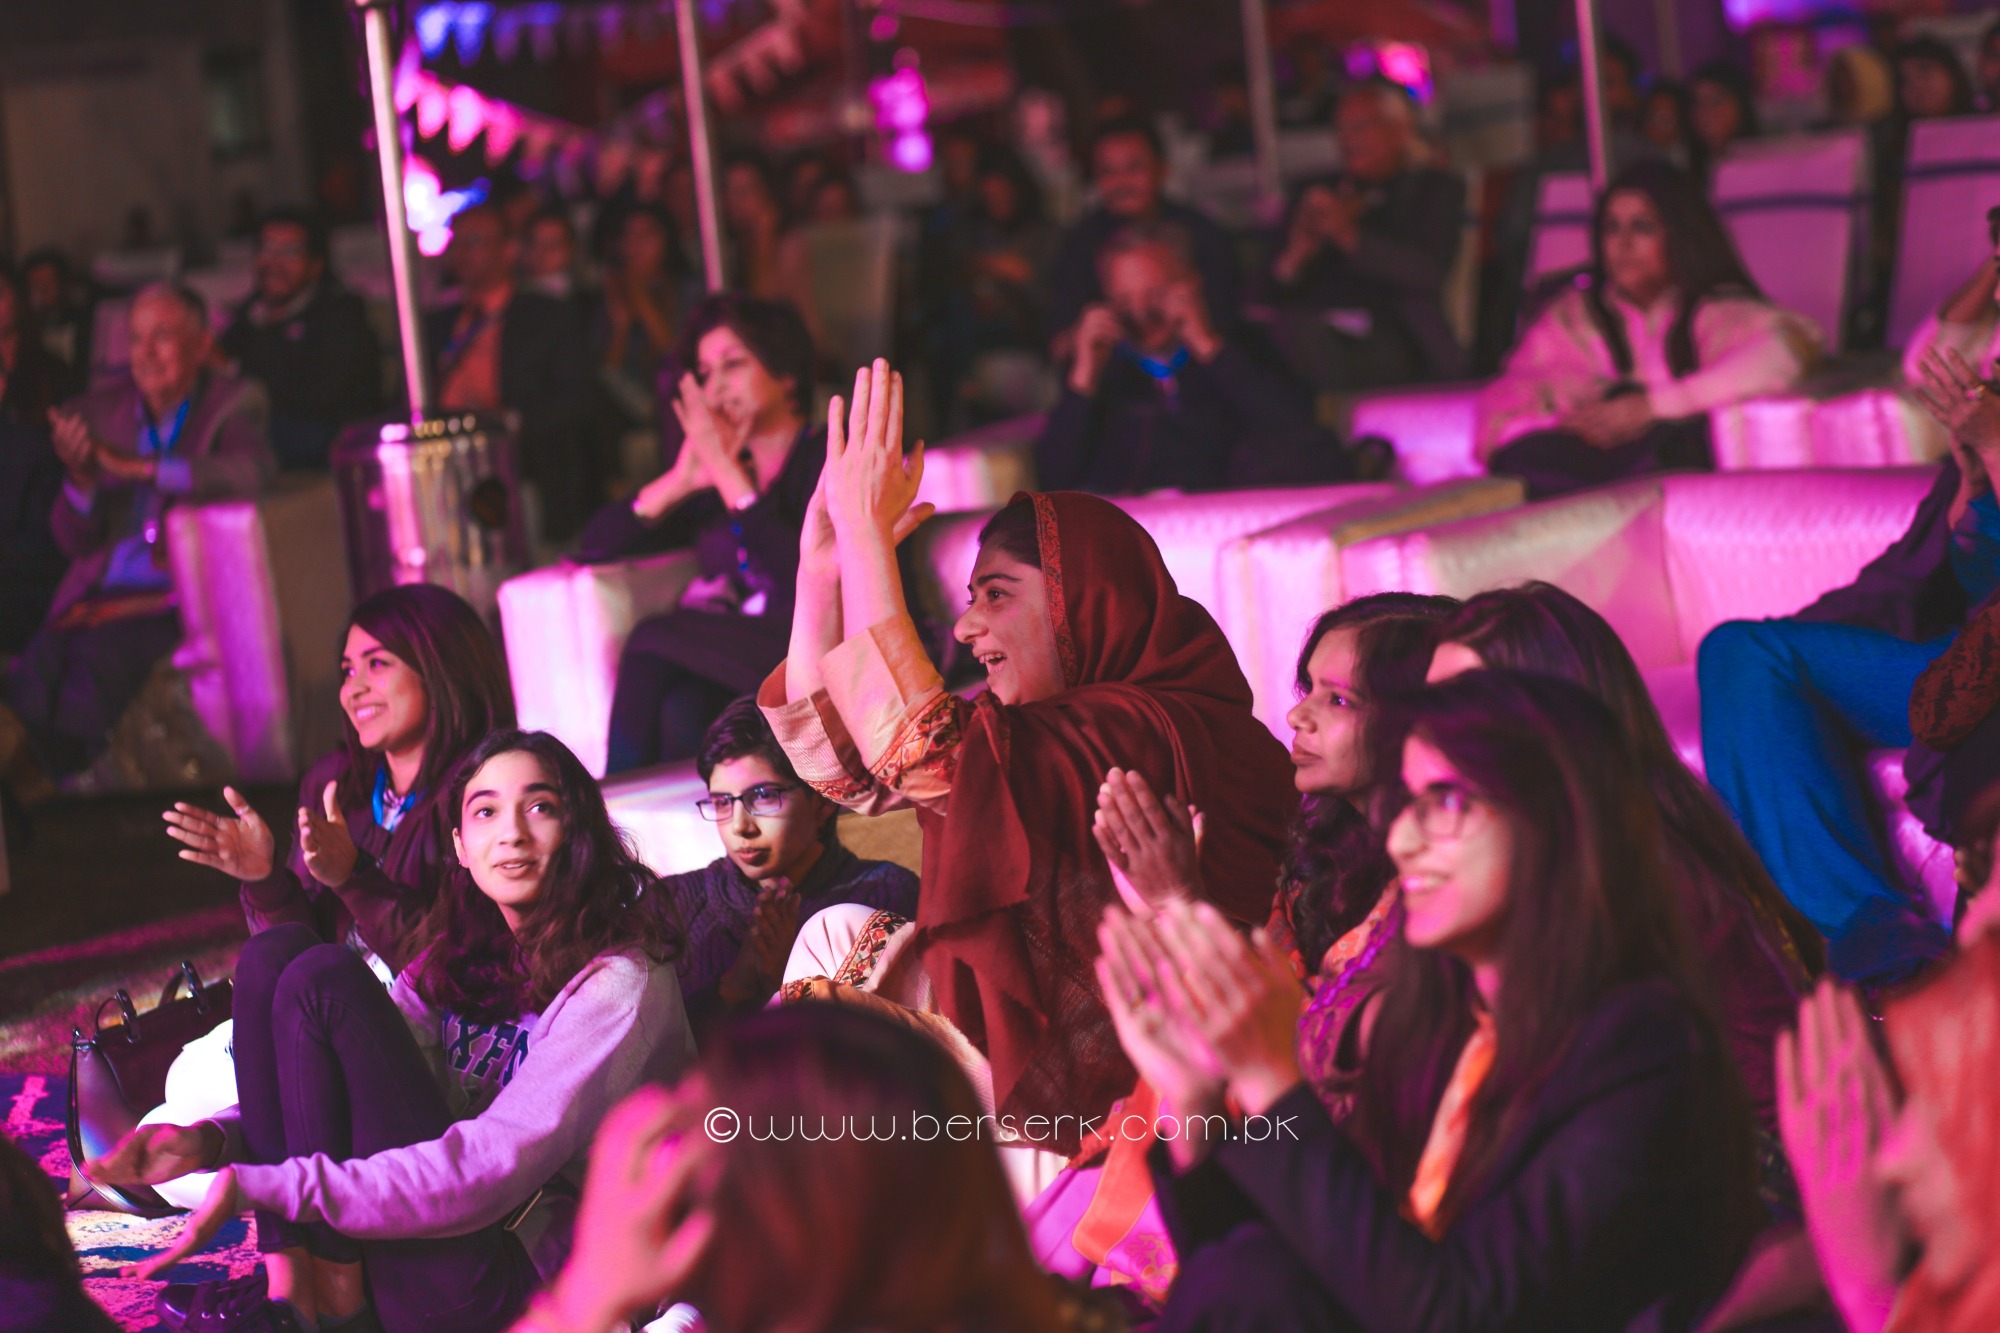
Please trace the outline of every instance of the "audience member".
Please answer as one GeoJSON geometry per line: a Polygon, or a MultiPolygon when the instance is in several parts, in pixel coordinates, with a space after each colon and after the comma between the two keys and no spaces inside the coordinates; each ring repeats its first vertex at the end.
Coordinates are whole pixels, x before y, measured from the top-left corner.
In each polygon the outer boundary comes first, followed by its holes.
{"type": "Polygon", "coordinates": [[[1996,20],[1982,36],[1976,67],[1976,76],[1982,107],[1988,112],[2000,112],[2000,20],[1996,20]]]}
{"type": "Polygon", "coordinates": [[[1759,1125],[1776,1135],[1772,1063],[1777,1034],[1789,1025],[1797,1001],[1824,966],[1824,945],[1811,925],[1786,901],[1720,801],[1680,758],[1629,650],[1604,618],[1567,592],[1543,582],[1472,597],[1439,631],[1441,642],[1429,674],[1433,682],[1485,667],[1551,675],[1581,686],[1606,703],[1616,718],[1655,798],[1664,836],[1671,888],[1693,935],[1719,1005],[1723,1027],[1759,1125]]]}
{"type": "Polygon", "coordinates": [[[46,794],[48,778],[80,774],[107,748],[112,727],[182,636],[164,547],[166,509],[177,502],[256,497],[275,471],[266,433],[267,398],[258,384],[207,368],[214,343],[200,296],[164,283],[141,290],[129,309],[132,363],[125,381],[95,391],[52,414],[55,447],[67,474],[50,519],[56,541],[70,561],[47,618],[11,668],[0,713],[0,775],[20,796],[46,794]]]}
{"type": "Polygon", "coordinates": [[[1667,468],[1709,468],[1713,463],[1707,414],[1714,408],[1783,390],[1797,382],[1817,358],[1819,335],[1808,320],[1764,301],[1723,226],[1690,177],[1666,163],[1648,160],[1621,171],[1598,201],[1593,224],[1593,259],[1588,277],[1556,297],[1523,337],[1500,378],[1480,393],[1478,445],[1492,472],[1522,477],[1532,497],[1540,498],[1667,468]]]}
{"type": "Polygon", "coordinates": [[[1340,174],[1309,183],[1295,196],[1285,225],[1283,245],[1269,266],[1278,344],[1297,373],[1322,391],[1346,391],[1463,375],[1466,355],[1444,313],[1443,296],[1465,226],[1466,188],[1458,174],[1428,167],[1409,94],[1384,80],[1351,87],[1339,100],[1335,123],[1344,165],[1340,174]]]}
{"type": "Polygon", "coordinates": [[[69,563],[52,530],[51,515],[63,485],[64,467],[54,450],[49,428],[49,412],[66,372],[40,341],[20,277],[10,269],[0,265],[0,655],[19,654],[43,622],[69,563]]]}
{"type": "Polygon", "coordinates": [[[590,336],[607,412],[605,435],[618,440],[630,431],[657,437],[660,375],[674,370],[676,331],[684,315],[688,293],[684,275],[677,270],[677,251],[668,214],[656,206],[632,203],[609,217],[603,230],[607,240],[602,289],[590,314],[590,336]]]}
{"type": "Polygon", "coordinates": [[[1955,50],[1938,38],[1926,35],[1911,38],[1896,46],[1891,57],[1895,66],[1897,115],[1905,122],[1970,114],[1975,110],[1974,86],[1955,50]]]}
{"type": "Polygon", "coordinates": [[[1990,1191],[2000,1182],[2000,1105],[1994,1071],[2000,1056],[1994,1013],[2000,1010],[2000,937],[1971,937],[1952,966],[1916,993],[1891,1003],[1884,1026],[1891,1067],[1885,1065],[1854,994],[1826,985],[1801,1005],[1799,1033],[1781,1044],[1778,1067],[1785,1135],[1799,1177],[1820,1272],[1849,1333],[1973,1333],[2000,1325],[2000,1270],[1992,1262],[1997,1235],[1990,1191]]]}
{"type": "MultiPolygon", "coordinates": [[[[1361,1046],[1356,1019],[1384,984],[1383,951],[1402,931],[1394,864],[1367,813],[1394,774],[1391,717],[1404,698],[1422,688],[1441,622],[1458,606],[1451,598],[1382,592],[1323,613],[1308,636],[1296,669],[1300,700],[1286,718],[1295,730],[1291,753],[1300,800],[1268,928],[1308,987],[1296,1031],[1299,1063],[1334,1117],[1346,1115],[1361,1046]]],[[[1144,1082],[1114,1110],[1108,1152],[1068,1243],[1085,1259],[1120,1276],[1155,1306],[1163,1305],[1177,1269],[1170,1239],[1152,1199],[1151,1134],[1130,1134],[1127,1116],[1150,1122],[1159,1093],[1144,1082]]],[[[1142,778],[1113,769],[1101,789],[1094,831],[1130,911],[1149,916],[1170,899],[1197,900],[1207,895],[1198,875],[1195,818],[1160,802],[1142,778]]]]}
{"type": "Polygon", "coordinates": [[[544,538],[560,542],[572,536],[600,497],[601,481],[598,460],[586,434],[591,398],[587,345],[573,308],[553,298],[518,290],[518,244],[496,209],[477,204],[455,216],[446,261],[459,285],[459,302],[430,315],[429,332],[440,404],[448,409],[510,409],[519,414],[518,459],[523,478],[535,488],[544,538]]]}
{"type": "Polygon", "coordinates": [[[834,823],[839,807],[800,781],[755,701],[746,697],[730,705],[709,729],[695,762],[710,795],[699,803],[703,816],[716,824],[726,854],[701,870],[669,877],[660,882],[687,934],[686,958],[679,970],[684,1002],[697,1035],[703,1038],[723,1017],[762,1007],[777,991],[801,921],[832,903],[857,904],[907,920],[917,915],[917,876],[895,863],[861,860],[841,844],[834,823]]]}
{"type": "Polygon", "coordinates": [[[966,216],[939,239],[938,272],[939,290],[933,301],[931,351],[942,403],[954,422],[970,417],[969,425],[1034,410],[1047,377],[1042,369],[1045,291],[1041,282],[1058,237],[1044,214],[1040,186],[1019,156],[1007,147],[983,148],[975,174],[975,192],[966,216]]]}
{"type": "Polygon", "coordinates": [[[783,299],[787,285],[779,270],[779,244],[787,228],[787,219],[769,162],[760,156],[744,152],[733,156],[724,163],[721,193],[721,208],[730,239],[729,257],[733,279],[732,288],[761,299],[783,299]]]}
{"type": "Polygon", "coordinates": [[[1927,351],[1917,394],[1952,434],[1951,454],[1904,535],[1861,571],[1854,583],[1829,593],[1789,619],[1727,622],[1709,633],[1698,652],[1706,772],[1787,896],[1829,940],[1832,969],[1841,977],[1879,986],[1905,979],[1944,952],[1948,937],[1903,879],[1872,815],[1869,784],[1860,755],[1868,748],[1910,746],[1904,762],[1908,806],[1935,838],[1956,842],[1945,800],[1957,759],[1912,743],[1910,700],[1916,681],[1949,648],[1972,607],[2000,591],[2000,510],[1990,480],[2000,466],[2000,401],[1961,357],[1947,347],[1927,351]]]}
{"type": "Polygon", "coordinates": [[[1240,273],[1233,244],[1225,232],[1199,210],[1164,198],[1167,164],[1158,133],[1142,118],[1108,120],[1096,133],[1091,152],[1091,170],[1097,205],[1067,231],[1049,271],[1047,326],[1057,361],[1068,360],[1071,349],[1082,340],[1080,323],[1090,307],[1107,299],[1102,283],[1104,251],[1120,233],[1137,224],[1170,223],[1184,235],[1187,252],[1219,326],[1232,326],[1240,314],[1240,273]]]}
{"type": "Polygon", "coordinates": [[[657,906],[656,880],[621,839],[596,784],[563,744],[544,733],[494,732],[469,753],[448,795],[453,846],[463,869],[443,885],[425,929],[431,943],[387,992],[355,954],[294,923],[260,933],[245,946],[236,974],[234,1051],[240,1106],[191,1128],[162,1123],[137,1129],[89,1168],[94,1179],[155,1184],[198,1170],[216,1171],[206,1196],[174,1246],[137,1266],[137,1277],[162,1273],[212,1240],[225,1221],[252,1207],[266,1270],[245,1278],[166,1287],[158,1300],[168,1321],[193,1327],[308,1327],[354,1319],[370,1299],[384,1328],[486,1333],[507,1328],[568,1249],[570,1223],[591,1140],[607,1111],[640,1085],[677,1078],[695,1055],[672,964],[681,944],[678,926],[657,906]],[[264,1292],[290,1309],[253,1326],[241,1308],[264,1292]]]}
{"type": "Polygon", "coordinates": [[[1648,89],[1643,100],[1638,125],[1638,136],[1663,158],[1684,169],[1689,165],[1692,132],[1690,99],[1685,86],[1671,80],[1661,79],[1648,89]]]}
{"type": "Polygon", "coordinates": [[[302,779],[292,849],[281,861],[274,832],[239,791],[225,786],[223,794],[235,816],[218,816],[184,801],[165,813],[168,834],[184,845],[180,858],[215,869],[241,881],[241,903],[253,934],[290,922],[308,926],[325,942],[349,945],[389,977],[403,970],[422,943],[420,929],[449,867],[449,785],[460,761],[486,734],[514,726],[513,700],[501,649],[474,610],[454,593],[435,585],[416,584],[386,589],[363,600],[351,615],[339,657],[345,746],[313,762],[302,779]]]}
{"type": "Polygon", "coordinates": [[[341,427],[378,409],[381,402],[381,354],[361,299],[342,288],[328,267],[327,232],[314,217],[296,209],[279,209],[266,213],[258,224],[254,290],[219,341],[234,370],[263,384],[271,400],[271,444],[282,468],[324,469],[334,437],[341,427]]]}
{"type": "Polygon", "coordinates": [[[1338,101],[1339,91],[1325,46],[1316,35],[1300,35],[1288,46],[1285,54],[1288,77],[1280,87],[1277,103],[1278,122],[1284,128],[1321,129],[1332,116],[1338,101]]]}
{"type": "Polygon", "coordinates": [[[817,182],[808,196],[805,210],[799,215],[806,225],[829,225],[859,220],[863,214],[859,192],[852,176],[842,169],[830,172],[817,182]]]}
{"type": "Polygon", "coordinates": [[[579,559],[605,561],[692,547],[701,567],[676,609],[640,622],[622,648],[611,714],[607,771],[612,773],[695,756],[705,731],[731,700],[754,689],[785,653],[798,562],[799,534],[825,459],[825,438],[809,424],[813,343],[797,313],[787,306],[737,295],[710,297],[690,316],[679,359],[693,371],[682,378],[673,408],[685,435],[672,465],[628,502],[612,502],[591,518],[579,541],[579,559]]]}
{"type": "Polygon", "coordinates": [[[785,167],[783,205],[790,216],[803,218],[811,215],[815,195],[820,185],[834,174],[835,168],[825,153],[811,150],[796,154],[785,167]]]}
{"type": "Polygon", "coordinates": [[[1387,831],[1403,890],[1403,947],[1417,956],[1379,995],[1347,1122],[1338,1128],[1302,1074],[1295,1049],[1299,988],[1285,956],[1263,931],[1246,942],[1205,906],[1172,902],[1151,922],[1107,912],[1097,973],[1127,1053],[1161,1092],[1165,1125],[1152,1161],[1168,1226],[1184,1262],[1162,1328],[1623,1328],[1638,1320],[1685,1328],[1729,1278],[1756,1224],[1749,1117],[1674,908],[1652,795],[1609,710],[1578,686],[1512,672],[1476,672],[1428,690],[1410,705],[1400,771],[1408,802],[1387,831]],[[1267,1129],[1216,1135],[1226,1096],[1267,1129]]]}
{"type": "Polygon", "coordinates": [[[1348,463],[1336,439],[1316,423],[1305,395],[1243,345],[1239,328],[1217,315],[1183,233],[1172,223],[1132,224],[1098,251],[1106,302],[1089,305],[1078,322],[1064,388],[1036,446],[1037,476],[1042,486],[1119,494],[1169,487],[1195,489],[1336,479],[1348,475],[1348,463]]]}
{"type": "Polygon", "coordinates": [[[526,291],[560,300],[571,300],[579,295],[577,275],[578,239],[574,223],[565,208],[552,206],[542,209],[529,219],[524,234],[521,265],[523,286],[526,291]]]}
{"type": "Polygon", "coordinates": [[[43,1168],[5,1134],[0,1132],[0,1333],[117,1333],[119,1325],[91,1300],[84,1290],[77,1253],[67,1233],[61,1197],[43,1168]]]}
{"type": "Polygon", "coordinates": [[[1918,386],[1924,382],[1923,363],[1934,353],[1957,356],[1970,367],[1985,367],[1988,375],[1994,374],[1993,364],[2000,361],[2000,205],[1988,210],[1988,244],[1985,255],[1964,282],[1914,333],[1902,359],[1906,382],[1918,386]]]}
{"type": "Polygon", "coordinates": [[[1891,118],[1897,105],[1895,74],[1880,52],[1864,44],[1841,48],[1829,57],[1824,86],[1826,116],[1823,128],[1875,127],[1891,118]]]}
{"type": "Polygon", "coordinates": [[[796,770],[819,792],[852,809],[916,805],[925,833],[926,880],[915,929],[943,1016],[990,1060],[997,1114],[1062,1116],[1040,1148],[1072,1154],[1081,1142],[1075,1117],[1098,1115],[1133,1088],[1133,1069],[1116,1051],[1102,999],[1087,978],[1098,916],[1118,891],[1088,829],[1096,791],[1113,764],[1135,771],[1170,799],[1199,805],[1209,821],[1201,853],[1202,876],[1229,918],[1248,923],[1268,915],[1289,784],[1282,748],[1251,714],[1249,687],[1209,613],[1177,591],[1150,536],[1118,508],[1073,492],[1019,497],[986,526],[971,581],[972,603],[954,633],[987,668],[988,691],[972,704],[946,691],[915,636],[892,546],[919,518],[920,451],[903,464],[901,384],[881,361],[861,373],[844,431],[839,399],[830,411],[827,473],[804,530],[791,654],[758,696],[796,770]]]}
{"type": "Polygon", "coordinates": [[[21,271],[31,313],[44,346],[63,368],[66,376],[59,384],[60,397],[82,392],[92,371],[94,303],[88,279],[77,274],[67,256],[53,247],[32,251],[22,260],[21,271]]]}
{"type": "Polygon", "coordinates": [[[1713,188],[1716,167],[1737,142],[1759,136],[1760,126],[1753,85],[1747,71],[1732,61],[1720,58],[1698,68],[1689,79],[1690,119],[1692,133],[1691,158],[1693,173],[1706,186],[1713,188]]]}
{"type": "Polygon", "coordinates": [[[861,1329],[900,1333],[1078,1333],[1119,1326],[1085,1317],[1081,1300],[1036,1268],[1004,1175],[986,1135],[928,1132],[928,1127],[978,1123],[983,1108],[963,1073],[934,1041],[884,1018],[833,1004],[801,1004],[757,1015],[724,1028],[678,1088],[641,1090],[609,1115],[594,1147],[570,1261],[512,1333],[613,1333],[671,1303],[676,1317],[698,1311],[706,1327],[744,1333],[861,1329]],[[840,1143],[813,1142],[814,1122],[824,1126],[899,1125],[917,1132],[848,1134],[840,1143]],[[750,1126],[803,1125],[807,1134],[705,1134],[718,1116],[750,1126]]]}

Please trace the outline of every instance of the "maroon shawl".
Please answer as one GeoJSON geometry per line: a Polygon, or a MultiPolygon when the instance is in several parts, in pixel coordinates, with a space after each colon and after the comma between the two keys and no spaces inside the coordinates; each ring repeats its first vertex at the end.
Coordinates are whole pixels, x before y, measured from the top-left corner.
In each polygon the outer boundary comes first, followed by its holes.
{"type": "Polygon", "coordinates": [[[1099,996],[1093,972],[1098,923],[1117,890],[1091,831],[1099,786],[1111,766],[1137,771],[1166,799],[1190,800],[1206,815],[1202,867],[1214,905],[1240,923],[1261,924],[1268,916],[1294,793],[1287,751],[1251,713],[1251,689],[1210,612],[1178,591],[1152,538],[1127,514],[1103,499],[1073,492],[1033,495],[1050,616],[1067,688],[1050,699],[1010,708],[983,694],[971,709],[958,750],[946,816],[926,816],[924,871],[918,918],[923,957],[944,1013],[991,1061],[997,1112],[1045,1148],[1074,1153],[1082,1138],[1076,1117],[1100,1116],[1137,1081],[1099,996]],[[1021,1125],[1036,1115],[1071,1117],[1050,1127],[1021,1125]]]}

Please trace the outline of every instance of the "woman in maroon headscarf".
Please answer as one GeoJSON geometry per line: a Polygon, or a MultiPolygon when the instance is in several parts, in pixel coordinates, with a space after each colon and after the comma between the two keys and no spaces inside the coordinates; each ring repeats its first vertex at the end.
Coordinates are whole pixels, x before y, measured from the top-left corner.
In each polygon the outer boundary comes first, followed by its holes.
{"type": "Polygon", "coordinates": [[[1072,1154],[1097,1118],[1135,1085],[1093,978],[1097,922],[1119,892],[1090,829],[1100,784],[1112,766],[1140,773],[1152,787],[1205,812],[1202,873],[1216,907],[1246,926],[1267,917],[1293,792],[1287,751],[1251,714],[1249,686],[1212,616],[1177,590],[1152,539],[1128,516],[1105,500],[1072,493],[1020,495],[985,527],[971,585],[972,603],[954,631],[987,668],[989,690],[970,703],[949,693],[922,649],[906,607],[894,547],[928,512],[914,504],[922,469],[922,446],[903,458],[901,380],[881,361],[858,374],[844,433],[838,397],[830,408],[828,462],[805,522],[791,654],[759,696],[800,777],[844,806],[870,811],[915,804],[926,836],[916,940],[941,1012],[989,1059],[1002,1128],[1044,1115],[1052,1123],[1024,1129],[1039,1147],[1072,1154]]]}

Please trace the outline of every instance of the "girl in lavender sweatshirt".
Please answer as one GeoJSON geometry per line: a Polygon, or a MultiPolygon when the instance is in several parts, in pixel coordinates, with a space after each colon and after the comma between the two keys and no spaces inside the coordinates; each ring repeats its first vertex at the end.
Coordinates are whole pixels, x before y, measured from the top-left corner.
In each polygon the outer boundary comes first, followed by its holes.
{"type": "Polygon", "coordinates": [[[642,1083],[674,1080],[695,1051],[671,961],[680,951],[680,930],[611,821],[598,787],[566,746],[547,734],[500,731],[479,744],[466,759],[451,790],[452,843],[461,871],[448,877],[426,926],[430,944],[386,993],[357,956],[295,924],[254,936],[238,962],[234,1047],[241,1106],[195,1127],[143,1126],[90,1168],[95,1179],[155,1183],[205,1169],[217,1174],[177,1245],[135,1270],[146,1278],[209,1244],[227,1219],[254,1208],[265,1269],[243,1280],[166,1288],[158,1302],[170,1330],[333,1330],[364,1314],[364,1291],[387,1333],[477,1333],[505,1328],[561,1258],[590,1140],[607,1109],[642,1083]]]}

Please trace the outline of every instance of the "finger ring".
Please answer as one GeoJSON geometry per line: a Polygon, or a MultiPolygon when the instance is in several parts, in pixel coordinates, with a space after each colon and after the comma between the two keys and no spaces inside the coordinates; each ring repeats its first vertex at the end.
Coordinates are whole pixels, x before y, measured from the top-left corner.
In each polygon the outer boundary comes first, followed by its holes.
{"type": "Polygon", "coordinates": [[[1989,386],[1983,382],[1976,382],[1973,386],[1965,391],[1965,397],[1971,401],[1977,401],[1987,394],[1989,386]]]}

